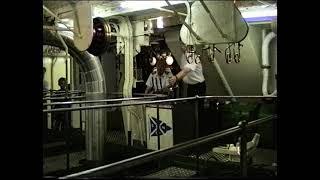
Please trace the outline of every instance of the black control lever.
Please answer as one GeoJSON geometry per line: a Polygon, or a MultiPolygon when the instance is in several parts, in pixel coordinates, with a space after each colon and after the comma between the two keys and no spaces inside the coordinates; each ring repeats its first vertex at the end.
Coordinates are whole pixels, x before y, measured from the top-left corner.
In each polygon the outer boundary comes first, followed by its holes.
{"type": "Polygon", "coordinates": [[[226,63],[229,64],[231,63],[232,59],[232,53],[230,47],[234,45],[231,43],[230,43],[228,47],[227,47],[225,51],[225,55],[226,63]]]}
{"type": "Polygon", "coordinates": [[[234,54],[234,59],[236,63],[239,63],[240,61],[240,47],[244,46],[243,45],[239,43],[238,44],[238,49],[237,53],[234,54]]]}

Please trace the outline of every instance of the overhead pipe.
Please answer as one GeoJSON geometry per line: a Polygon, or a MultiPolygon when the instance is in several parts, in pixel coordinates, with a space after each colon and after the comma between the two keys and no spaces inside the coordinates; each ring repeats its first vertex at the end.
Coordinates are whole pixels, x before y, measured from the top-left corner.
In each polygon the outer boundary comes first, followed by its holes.
{"type": "MultiPolygon", "coordinates": [[[[66,71],[66,81],[68,85],[68,47],[58,31],[56,31],[57,35],[61,42],[65,50],[66,55],[65,56],[66,71]]],[[[57,26],[58,26],[56,21],[55,24],[57,26]]],[[[67,89],[68,91],[68,88],[67,89]]]]}
{"type": "MultiPolygon", "coordinates": [[[[67,57],[65,58],[68,58],[68,47],[65,42],[61,36],[58,32],[59,31],[56,31],[57,35],[63,46],[65,50],[66,55],[67,57]]],[[[57,23],[55,22],[56,27],[57,25],[57,23]]]]}
{"type": "MultiPolygon", "coordinates": [[[[66,28],[62,28],[53,26],[43,26],[43,29],[46,29],[56,31],[70,31],[70,30],[66,28]]],[[[108,32],[110,33],[106,33],[109,35],[123,38],[120,34],[112,32],[108,32]]]]}
{"type": "MultiPolygon", "coordinates": [[[[172,13],[174,14],[175,12],[174,11],[163,8],[154,8],[159,10],[162,11],[172,13]]],[[[178,15],[185,16],[186,18],[187,14],[179,12],[177,12],[178,15]]]]}
{"type": "Polygon", "coordinates": [[[52,30],[57,31],[71,31],[67,28],[63,28],[54,26],[50,26],[44,25],[43,28],[44,29],[52,30]]]}
{"type": "Polygon", "coordinates": [[[74,35],[79,36],[77,37],[81,37],[81,34],[78,33],[73,30],[67,25],[56,15],[46,7],[43,5],[43,9],[58,21],[60,21],[58,22],[66,26],[66,28],[70,31],[74,33],[74,35]]]}
{"type": "MultiPolygon", "coordinates": [[[[262,73],[263,77],[262,86],[262,94],[265,96],[269,96],[268,89],[269,74],[269,70],[271,67],[269,59],[269,45],[273,38],[274,39],[277,35],[273,32],[271,32],[267,35],[266,35],[263,41],[262,48],[262,73]]],[[[274,90],[274,92],[270,94],[272,95],[276,95],[277,90],[274,90]]]]}

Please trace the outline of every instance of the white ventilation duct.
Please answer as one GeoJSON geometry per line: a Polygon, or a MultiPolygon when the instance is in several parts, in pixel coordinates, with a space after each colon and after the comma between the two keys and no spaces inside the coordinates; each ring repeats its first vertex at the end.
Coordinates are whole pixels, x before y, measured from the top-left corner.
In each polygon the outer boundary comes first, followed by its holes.
{"type": "MultiPolygon", "coordinates": [[[[262,73],[263,77],[262,86],[262,92],[263,96],[270,96],[270,95],[268,92],[268,91],[269,71],[271,67],[269,57],[269,45],[272,40],[273,39],[277,36],[274,32],[270,32],[269,34],[264,37],[262,47],[262,73]]],[[[274,90],[274,91],[271,95],[276,95],[277,90],[274,90]]]]}
{"type": "MultiPolygon", "coordinates": [[[[75,46],[72,39],[66,36],[62,36],[63,39],[68,48],[68,52],[73,58],[80,66],[85,75],[86,96],[86,100],[105,99],[106,89],[105,78],[101,64],[98,58],[90,54],[86,51],[80,52],[75,46]]],[[[86,110],[86,150],[87,160],[93,160],[98,161],[104,159],[105,145],[105,133],[106,117],[105,110],[101,109],[96,109],[92,110],[86,110]]],[[[43,45],[48,45],[58,47],[62,49],[65,48],[56,33],[45,29],[43,31],[43,45]]],[[[89,105],[98,105],[94,103],[89,105]]]]}

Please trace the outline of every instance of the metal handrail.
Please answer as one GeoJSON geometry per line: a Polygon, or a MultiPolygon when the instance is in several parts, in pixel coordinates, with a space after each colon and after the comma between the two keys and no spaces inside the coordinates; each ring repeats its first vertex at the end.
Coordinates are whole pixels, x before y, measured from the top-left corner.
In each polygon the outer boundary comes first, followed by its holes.
{"type": "Polygon", "coordinates": [[[272,99],[277,97],[275,96],[267,96],[269,97],[263,96],[197,96],[193,97],[182,98],[170,99],[162,100],[146,101],[130,103],[121,103],[104,105],[100,105],[81,107],[62,108],[52,109],[46,109],[42,111],[47,113],[50,112],[73,111],[82,110],[96,109],[109,108],[128,106],[137,105],[153,104],[157,103],[161,103],[176,102],[189,100],[204,99],[215,99],[220,98],[224,99],[241,98],[258,98],[263,99],[270,98],[272,99]]]}
{"type": "MultiPolygon", "coordinates": [[[[49,90],[43,90],[43,93],[57,92],[66,92],[68,91],[64,91],[51,89],[49,90]]],[[[75,92],[84,93],[87,91],[79,90],[71,90],[67,92],[75,92]]]]}
{"type": "Polygon", "coordinates": [[[49,96],[61,95],[70,94],[85,94],[85,92],[77,92],[67,91],[69,92],[63,91],[55,91],[51,92],[47,92],[42,94],[50,94],[46,96],[49,96]]]}
{"type": "Polygon", "coordinates": [[[73,97],[47,97],[42,99],[45,100],[56,100],[71,99],[82,99],[87,97],[85,96],[75,96],[73,97]]]}
{"type": "Polygon", "coordinates": [[[66,91],[54,90],[51,90],[47,91],[43,91],[43,95],[44,99],[46,97],[56,97],[68,95],[78,94],[79,95],[85,95],[86,92],[82,91],[66,91]]]}
{"type": "Polygon", "coordinates": [[[43,100],[45,100],[45,98],[50,98],[65,97],[69,97],[84,96],[85,98],[85,95],[81,95],[78,93],[69,93],[67,94],[66,92],[65,94],[61,94],[49,95],[43,96],[43,100]]]}
{"type": "Polygon", "coordinates": [[[179,101],[192,100],[197,99],[194,97],[191,97],[187,98],[172,99],[164,100],[160,100],[150,101],[146,101],[131,103],[119,103],[115,104],[101,105],[90,106],[82,107],[62,108],[54,109],[47,110],[49,109],[43,110],[43,112],[53,112],[70,111],[85,110],[94,109],[111,108],[118,107],[129,106],[136,105],[153,104],[157,103],[174,102],[179,101]]]}
{"type": "MultiPolygon", "coordinates": [[[[107,170],[109,174],[112,173],[135,166],[166,156],[173,154],[179,151],[194,147],[199,145],[204,144],[222,137],[236,133],[241,132],[242,128],[240,125],[218,132],[214,133],[210,135],[198,138],[166,148],[155,151],[138,156],[110,164],[91,169],[62,177],[58,179],[65,179],[74,178],[92,173],[103,170],[107,170]]],[[[277,115],[271,115],[266,117],[250,122],[246,125],[246,129],[257,125],[277,118],[277,115]]]]}
{"type": "Polygon", "coordinates": [[[152,99],[159,98],[159,96],[155,95],[152,96],[144,97],[123,98],[113,99],[92,100],[86,101],[76,101],[62,102],[48,103],[44,103],[43,106],[58,105],[66,105],[77,104],[92,103],[96,103],[111,102],[128,101],[133,100],[137,100],[152,99]]]}

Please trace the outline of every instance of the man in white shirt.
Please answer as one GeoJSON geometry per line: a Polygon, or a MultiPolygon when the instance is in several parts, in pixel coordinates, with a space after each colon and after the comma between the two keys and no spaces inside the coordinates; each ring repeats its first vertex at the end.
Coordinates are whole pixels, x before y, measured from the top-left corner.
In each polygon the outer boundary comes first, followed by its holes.
{"type": "MultiPolygon", "coordinates": [[[[191,46],[187,46],[187,50],[183,53],[182,58],[180,63],[181,71],[170,79],[169,81],[170,85],[174,85],[178,81],[182,79],[184,83],[186,83],[188,87],[187,88],[187,96],[189,97],[193,97],[197,95],[200,96],[205,96],[206,94],[206,86],[205,79],[203,74],[203,70],[200,59],[200,56],[196,54],[194,48],[191,46]]],[[[208,135],[210,131],[210,127],[208,125],[208,120],[210,119],[205,118],[204,103],[204,99],[200,99],[199,101],[198,108],[198,119],[199,117],[198,126],[198,132],[199,132],[198,136],[208,135]]],[[[194,137],[197,138],[197,136],[194,137]]]]}
{"type": "Polygon", "coordinates": [[[184,83],[188,84],[187,95],[189,97],[196,96],[196,95],[200,96],[204,96],[206,93],[206,86],[205,79],[203,73],[202,65],[200,60],[200,56],[195,54],[194,50],[192,46],[188,46],[186,51],[185,52],[182,57],[180,66],[182,70],[176,75],[172,77],[169,81],[170,85],[174,85],[178,81],[182,79],[184,83]]]}

